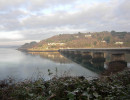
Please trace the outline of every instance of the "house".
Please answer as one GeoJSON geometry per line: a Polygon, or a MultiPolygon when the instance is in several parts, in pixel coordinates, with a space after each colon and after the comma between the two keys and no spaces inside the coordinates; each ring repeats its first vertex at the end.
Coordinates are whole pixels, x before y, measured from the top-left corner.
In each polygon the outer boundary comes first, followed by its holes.
{"type": "Polygon", "coordinates": [[[77,38],[79,38],[79,36],[74,36],[77,38]]]}
{"type": "Polygon", "coordinates": [[[107,42],[103,40],[103,41],[100,42],[105,43],[107,42]]]}
{"type": "Polygon", "coordinates": [[[93,35],[89,34],[87,35],[84,36],[86,37],[91,37],[93,35]]]}
{"type": "Polygon", "coordinates": [[[115,42],[115,44],[124,44],[124,42],[115,42]]]}
{"type": "Polygon", "coordinates": [[[48,43],[48,45],[58,45],[62,46],[66,44],[64,43],[48,43]]]}

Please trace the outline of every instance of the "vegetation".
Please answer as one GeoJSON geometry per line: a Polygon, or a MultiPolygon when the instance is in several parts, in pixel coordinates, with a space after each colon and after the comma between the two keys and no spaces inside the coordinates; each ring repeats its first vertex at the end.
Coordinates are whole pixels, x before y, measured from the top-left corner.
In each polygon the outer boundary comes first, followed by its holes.
{"type": "Polygon", "coordinates": [[[124,38],[127,33],[128,32],[121,32],[111,31],[111,33],[113,36],[117,36],[121,39],[125,39],[124,38]]]}
{"type": "Polygon", "coordinates": [[[106,36],[105,38],[104,36],[104,41],[107,41],[105,42],[110,43],[110,36],[106,36]]]}
{"type": "Polygon", "coordinates": [[[128,70],[107,77],[103,77],[100,79],[96,79],[89,81],[83,77],[64,77],[58,78],[56,77],[48,81],[44,81],[43,79],[39,79],[35,81],[27,81],[16,83],[15,83],[11,80],[0,81],[0,100],[129,100],[130,88],[130,71],[128,70]]]}
{"type": "Polygon", "coordinates": [[[19,48],[17,49],[21,50],[25,50],[33,47],[38,43],[34,41],[33,42],[27,43],[26,43],[19,48]]]}
{"type": "Polygon", "coordinates": [[[54,36],[45,40],[43,40],[36,44],[29,46],[31,45],[26,45],[26,44],[21,47],[22,48],[28,49],[28,50],[32,51],[49,50],[57,50],[63,48],[103,48],[120,47],[130,47],[130,33],[124,32],[114,32],[116,31],[109,32],[106,31],[102,32],[86,33],[70,34],[62,34],[54,36]]]}

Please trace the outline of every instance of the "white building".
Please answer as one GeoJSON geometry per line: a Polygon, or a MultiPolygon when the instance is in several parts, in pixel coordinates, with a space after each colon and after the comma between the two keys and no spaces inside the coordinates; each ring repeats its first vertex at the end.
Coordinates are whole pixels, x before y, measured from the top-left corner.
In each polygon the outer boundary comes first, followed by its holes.
{"type": "Polygon", "coordinates": [[[93,35],[89,34],[87,35],[84,36],[86,37],[91,37],[93,35]]]}
{"type": "Polygon", "coordinates": [[[102,43],[106,43],[106,41],[101,41],[102,43]]]}
{"type": "Polygon", "coordinates": [[[79,36],[74,36],[77,38],[79,38],[79,36]]]}
{"type": "Polygon", "coordinates": [[[115,44],[124,44],[124,42],[115,42],[115,44]]]}
{"type": "Polygon", "coordinates": [[[48,45],[61,45],[61,46],[66,44],[64,43],[48,43],[48,45]]]}

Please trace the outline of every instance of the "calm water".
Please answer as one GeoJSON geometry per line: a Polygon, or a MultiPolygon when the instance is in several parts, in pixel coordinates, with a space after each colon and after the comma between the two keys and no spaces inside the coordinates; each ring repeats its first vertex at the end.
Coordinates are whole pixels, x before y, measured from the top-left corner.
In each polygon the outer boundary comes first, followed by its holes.
{"type": "MultiPolygon", "coordinates": [[[[79,63],[79,64],[75,62],[71,59],[71,60],[65,57],[59,53],[57,52],[43,53],[26,53],[15,50],[15,48],[0,48],[0,81],[9,77],[12,77],[17,80],[31,79],[29,78],[35,79],[38,77],[42,77],[46,79],[50,79],[53,75],[63,76],[61,75],[77,76],[94,77],[99,77],[99,75],[98,71],[101,71],[105,69],[106,68],[106,64],[104,63],[93,64],[94,66],[98,66],[97,65],[104,67],[103,68],[99,68],[95,70],[91,69],[91,64],[84,67],[83,65],[79,63]],[[53,73],[50,77],[48,74],[48,68],[52,74],[53,73]]],[[[126,57],[126,61],[128,62],[128,67],[129,65],[129,55],[130,57],[129,53],[126,57]]],[[[111,57],[107,56],[107,60],[106,62],[110,60],[110,58],[111,57]]]]}
{"type": "Polygon", "coordinates": [[[40,76],[44,77],[45,79],[49,79],[51,76],[48,75],[48,69],[50,69],[50,70],[54,75],[58,74],[58,76],[64,75],[79,76],[83,75],[84,76],[89,77],[89,76],[93,77],[97,77],[99,75],[83,67],[78,64],[75,63],[64,57],[58,53],[47,53],[33,54],[29,54],[15,50],[14,48],[0,48],[0,80],[5,79],[8,77],[12,77],[16,79],[17,80],[23,80],[29,78],[36,78],[40,76]]]}

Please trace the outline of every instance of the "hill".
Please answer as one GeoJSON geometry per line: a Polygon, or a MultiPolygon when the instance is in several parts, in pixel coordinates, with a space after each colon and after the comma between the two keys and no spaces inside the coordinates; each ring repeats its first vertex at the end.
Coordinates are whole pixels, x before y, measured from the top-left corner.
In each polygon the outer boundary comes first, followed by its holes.
{"type": "Polygon", "coordinates": [[[34,42],[26,43],[17,49],[20,50],[26,50],[30,48],[32,48],[37,45],[37,42],[33,41],[34,42]]]}
{"type": "Polygon", "coordinates": [[[33,43],[35,44],[30,46],[30,44],[25,44],[21,47],[27,49],[30,51],[38,51],[45,50],[43,51],[50,50],[56,50],[64,48],[106,48],[110,47],[108,48],[115,47],[130,47],[130,33],[126,32],[117,32],[113,31],[109,32],[105,31],[103,32],[86,33],[80,33],[80,32],[76,34],[63,34],[57,35],[47,39],[43,40],[38,43],[33,43]]]}

